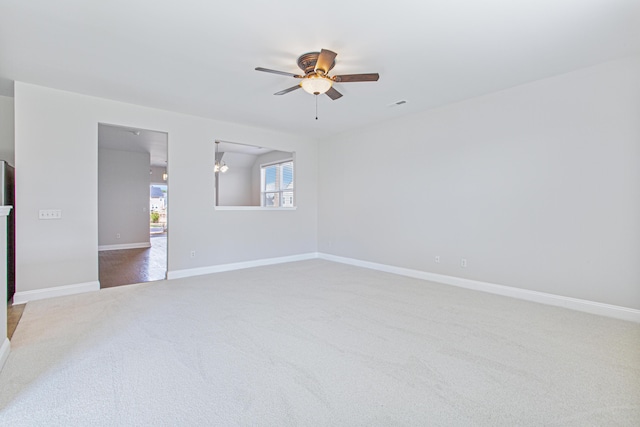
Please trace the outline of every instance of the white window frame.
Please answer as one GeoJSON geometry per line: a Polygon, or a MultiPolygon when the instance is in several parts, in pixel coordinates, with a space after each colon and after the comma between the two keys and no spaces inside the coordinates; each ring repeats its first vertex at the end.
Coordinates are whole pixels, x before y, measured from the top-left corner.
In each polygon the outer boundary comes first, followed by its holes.
{"type": "MultiPolygon", "coordinates": [[[[267,209],[291,209],[296,207],[296,171],[295,162],[293,158],[282,159],[277,161],[261,164],[260,165],[260,207],[267,209]],[[282,165],[290,162],[293,170],[293,188],[289,189],[285,189],[279,188],[278,190],[270,191],[266,191],[265,186],[265,169],[271,166],[278,165],[282,165]],[[265,206],[265,194],[278,194],[279,196],[280,206],[265,206]],[[283,193],[293,192],[293,198],[291,206],[281,206],[283,198],[283,193]]],[[[280,181],[282,181],[283,174],[281,172],[280,177],[280,181]]],[[[282,182],[278,183],[278,187],[281,187],[282,182]]]]}

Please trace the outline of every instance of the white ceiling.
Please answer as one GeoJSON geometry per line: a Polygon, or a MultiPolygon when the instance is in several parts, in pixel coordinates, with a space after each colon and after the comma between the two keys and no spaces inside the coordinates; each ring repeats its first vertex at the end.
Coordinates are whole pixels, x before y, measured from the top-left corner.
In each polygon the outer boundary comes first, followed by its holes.
{"type": "Polygon", "coordinates": [[[221,153],[225,153],[230,152],[246,154],[257,156],[269,153],[274,150],[266,147],[261,147],[240,143],[221,141],[217,141],[216,150],[221,153]]]}
{"type": "Polygon", "coordinates": [[[168,137],[167,133],[156,131],[104,124],[98,124],[98,144],[99,148],[123,151],[147,153],[150,153],[150,166],[167,167],[167,159],[168,137]]]}
{"type": "Polygon", "coordinates": [[[319,2],[245,0],[221,2],[197,0],[168,1],[134,0],[89,1],[85,0],[0,0],[0,83],[6,93],[7,81],[17,80],[147,106],[285,131],[322,137],[532,81],[612,59],[640,52],[640,0],[401,0],[386,2],[324,0],[319,2]],[[381,77],[377,83],[346,83],[335,86],[345,96],[334,102],[324,95],[318,99],[319,120],[315,121],[315,97],[300,90],[279,97],[271,94],[296,84],[293,78],[254,71],[256,66],[297,73],[296,59],[301,53],[328,48],[338,53],[333,74],[379,72],[381,77]],[[408,101],[403,106],[389,106],[400,100],[408,101]]]}

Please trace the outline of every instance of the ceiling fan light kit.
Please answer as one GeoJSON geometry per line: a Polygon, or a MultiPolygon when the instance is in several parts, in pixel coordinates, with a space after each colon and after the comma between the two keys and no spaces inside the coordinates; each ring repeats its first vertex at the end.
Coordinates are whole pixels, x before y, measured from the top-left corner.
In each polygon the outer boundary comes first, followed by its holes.
{"type": "Polygon", "coordinates": [[[304,76],[292,73],[259,67],[254,70],[287,76],[302,80],[298,85],[285,89],[274,94],[275,95],[283,95],[298,89],[301,87],[307,92],[314,95],[326,94],[333,100],[339,99],[343,95],[333,87],[333,83],[342,83],[376,81],[380,78],[378,73],[357,74],[345,75],[337,75],[332,77],[328,75],[335,65],[335,61],[336,53],[327,49],[323,49],[319,52],[314,52],[306,53],[300,56],[297,61],[297,65],[304,72],[304,76]]]}
{"type": "Polygon", "coordinates": [[[315,95],[323,94],[327,92],[333,85],[333,81],[325,77],[315,74],[307,77],[302,80],[300,84],[304,90],[308,93],[315,95]]]}

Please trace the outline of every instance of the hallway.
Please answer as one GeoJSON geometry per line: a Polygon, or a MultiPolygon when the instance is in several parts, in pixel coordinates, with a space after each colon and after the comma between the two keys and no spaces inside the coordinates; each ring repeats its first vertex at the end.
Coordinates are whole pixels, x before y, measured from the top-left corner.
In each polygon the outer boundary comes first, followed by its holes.
{"type": "Polygon", "coordinates": [[[150,239],[151,244],[150,248],[116,250],[99,252],[99,279],[101,288],[107,288],[131,284],[161,280],[166,279],[167,259],[167,235],[165,233],[158,235],[152,235],[150,239]]]}

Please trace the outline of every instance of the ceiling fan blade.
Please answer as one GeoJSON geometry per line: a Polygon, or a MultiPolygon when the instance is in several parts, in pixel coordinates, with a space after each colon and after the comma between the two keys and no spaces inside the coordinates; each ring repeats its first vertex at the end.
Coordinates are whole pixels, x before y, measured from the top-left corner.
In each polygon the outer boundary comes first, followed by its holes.
{"type": "Polygon", "coordinates": [[[295,85],[295,86],[285,89],[274,94],[275,95],[283,95],[298,89],[302,86],[299,85],[295,85]]]}
{"type": "Polygon", "coordinates": [[[356,74],[344,75],[334,76],[333,79],[336,82],[344,83],[345,82],[355,82],[376,81],[380,78],[378,73],[369,73],[367,74],[356,74]]]}
{"type": "Polygon", "coordinates": [[[327,74],[332,67],[333,66],[334,60],[337,55],[337,53],[326,49],[322,49],[318,57],[314,70],[316,71],[321,70],[323,74],[327,74]]]}
{"type": "Polygon", "coordinates": [[[266,72],[276,74],[293,77],[296,78],[303,78],[303,76],[287,72],[280,71],[276,70],[268,69],[260,67],[256,67],[255,70],[258,71],[266,72]]]}
{"type": "Polygon", "coordinates": [[[326,93],[326,95],[330,97],[333,101],[334,100],[338,99],[343,96],[340,92],[335,89],[336,88],[331,87],[326,93]]]}

